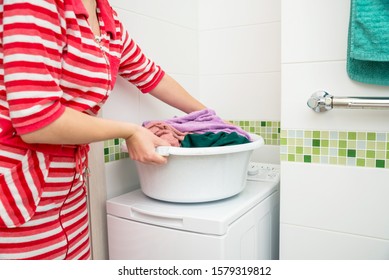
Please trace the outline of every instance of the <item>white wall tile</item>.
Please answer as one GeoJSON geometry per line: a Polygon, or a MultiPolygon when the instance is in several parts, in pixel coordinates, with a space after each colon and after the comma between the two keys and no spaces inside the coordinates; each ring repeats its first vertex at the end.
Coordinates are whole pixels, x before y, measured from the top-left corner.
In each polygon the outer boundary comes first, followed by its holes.
{"type": "Polygon", "coordinates": [[[265,24],[207,31],[200,32],[200,72],[202,75],[213,74],[229,74],[246,73],[269,72],[280,71],[280,23],[271,23],[265,24]]]}
{"type": "Polygon", "coordinates": [[[241,26],[242,25],[251,25],[261,23],[265,23],[277,21],[280,21],[281,5],[281,0],[274,0],[270,1],[266,0],[199,0],[199,30],[241,26]]]}
{"type": "Polygon", "coordinates": [[[253,151],[253,152],[250,160],[254,162],[266,163],[273,164],[280,164],[280,146],[278,145],[265,145],[253,151]]]}
{"type": "Polygon", "coordinates": [[[216,110],[217,113],[227,119],[236,120],[265,120],[280,121],[280,72],[274,72],[272,73],[239,74],[225,75],[220,75],[202,76],[200,79],[200,88],[202,95],[202,100],[210,107],[216,110]]]}
{"type": "Polygon", "coordinates": [[[113,91],[107,101],[102,110],[102,116],[107,119],[137,123],[139,123],[139,112],[140,98],[141,92],[133,85],[127,81],[120,77],[118,78],[113,91]]]}
{"type": "MultiPolygon", "coordinates": [[[[148,94],[145,94],[140,96],[140,107],[139,116],[142,122],[150,120],[163,120],[171,118],[175,116],[180,116],[184,114],[184,113],[174,108],[169,106],[148,94]]],[[[182,85],[191,95],[200,100],[199,92],[198,87],[198,77],[194,76],[172,75],[172,77],[182,85]]]]}
{"type": "Polygon", "coordinates": [[[324,1],[320,0],[296,0],[292,1],[282,1],[282,63],[313,61],[341,60],[346,58],[347,42],[347,33],[349,17],[350,1],[328,0],[324,1]]]}
{"type": "Polygon", "coordinates": [[[135,189],[139,188],[139,178],[136,169],[135,162],[128,158],[117,161],[113,161],[105,164],[106,176],[107,195],[107,199],[109,199],[117,196],[131,191],[135,189]]]}
{"type": "Polygon", "coordinates": [[[321,229],[385,239],[389,240],[389,220],[386,215],[389,211],[387,200],[389,193],[388,183],[389,179],[389,173],[386,169],[351,167],[328,165],[281,162],[281,223],[299,225],[321,229]]]}
{"type": "Polygon", "coordinates": [[[389,241],[387,240],[372,238],[364,236],[353,235],[310,228],[297,226],[293,225],[281,224],[280,231],[280,259],[283,260],[367,260],[385,260],[389,259],[389,241]]]}
{"type": "Polygon", "coordinates": [[[110,0],[111,5],[116,9],[118,8],[133,12],[134,13],[150,17],[192,29],[196,29],[198,24],[198,19],[197,14],[198,6],[197,1],[168,0],[133,0],[129,1],[117,0],[110,0]]]}
{"type": "Polygon", "coordinates": [[[147,56],[163,67],[168,73],[183,74],[197,74],[198,70],[198,37],[196,31],[187,29],[173,24],[123,10],[117,10],[123,23],[127,28],[131,36],[147,56]]]}
{"type": "Polygon", "coordinates": [[[313,93],[319,90],[323,90],[336,97],[349,96],[376,96],[383,97],[388,95],[388,91],[387,87],[383,87],[358,83],[349,79],[346,72],[346,63],[341,61],[340,62],[283,64],[282,73],[282,86],[281,121],[283,129],[293,129],[298,128],[322,130],[381,131],[389,131],[389,124],[387,120],[388,112],[383,110],[334,109],[330,111],[322,113],[316,113],[305,104],[313,93]]]}

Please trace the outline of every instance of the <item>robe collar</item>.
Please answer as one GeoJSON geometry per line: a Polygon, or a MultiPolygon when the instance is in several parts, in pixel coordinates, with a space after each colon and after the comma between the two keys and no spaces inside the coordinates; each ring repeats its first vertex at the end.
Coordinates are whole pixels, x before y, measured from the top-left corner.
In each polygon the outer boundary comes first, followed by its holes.
{"type": "MultiPolygon", "coordinates": [[[[114,13],[112,8],[108,2],[107,0],[96,0],[97,4],[97,8],[98,7],[100,11],[100,15],[104,24],[104,28],[107,33],[110,33],[111,38],[116,39],[116,29],[114,17],[113,18],[114,13]]],[[[84,6],[81,0],[71,0],[74,10],[77,15],[81,15],[86,17],[86,18],[90,17],[88,12],[84,6]]]]}

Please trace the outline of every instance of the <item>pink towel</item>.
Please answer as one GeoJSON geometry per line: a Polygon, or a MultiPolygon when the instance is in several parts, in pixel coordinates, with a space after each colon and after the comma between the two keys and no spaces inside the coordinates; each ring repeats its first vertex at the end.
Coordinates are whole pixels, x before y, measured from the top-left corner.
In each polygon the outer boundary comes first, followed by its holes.
{"type": "Polygon", "coordinates": [[[163,122],[157,121],[151,121],[153,122],[149,122],[144,126],[147,128],[157,136],[165,140],[170,143],[171,146],[179,147],[181,142],[188,133],[186,132],[181,132],[170,125],[163,122]]]}

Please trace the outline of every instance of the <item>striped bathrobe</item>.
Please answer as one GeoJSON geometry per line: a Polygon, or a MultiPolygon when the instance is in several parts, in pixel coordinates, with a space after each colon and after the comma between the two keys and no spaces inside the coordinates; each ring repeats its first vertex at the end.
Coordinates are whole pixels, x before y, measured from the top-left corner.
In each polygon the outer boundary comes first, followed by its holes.
{"type": "Polygon", "coordinates": [[[66,106],[91,115],[96,115],[112,90],[117,75],[121,75],[145,93],[153,89],[164,75],[163,70],[145,56],[124,29],[116,14],[105,0],[97,0],[97,13],[101,30],[101,37],[96,39],[87,22],[88,14],[81,0],[43,0],[35,1],[13,0],[0,0],[0,259],[90,259],[90,249],[86,191],[83,173],[87,166],[88,145],[67,146],[63,145],[29,145],[23,142],[19,135],[38,130],[59,118],[66,106]]]}

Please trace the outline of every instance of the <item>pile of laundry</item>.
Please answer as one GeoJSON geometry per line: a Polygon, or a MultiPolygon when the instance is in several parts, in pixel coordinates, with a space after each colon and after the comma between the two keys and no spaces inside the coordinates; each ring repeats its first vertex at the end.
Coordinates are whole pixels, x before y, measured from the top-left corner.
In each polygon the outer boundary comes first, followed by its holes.
{"type": "Polygon", "coordinates": [[[143,126],[151,131],[157,136],[169,142],[171,146],[180,147],[209,147],[233,145],[242,144],[252,142],[249,134],[241,128],[226,122],[216,115],[215,111],[211,109],[203,109],[205,110],[196,111],[181,117],[176,117],[162,121],[147,121],[143,123],[143,126]]]}

